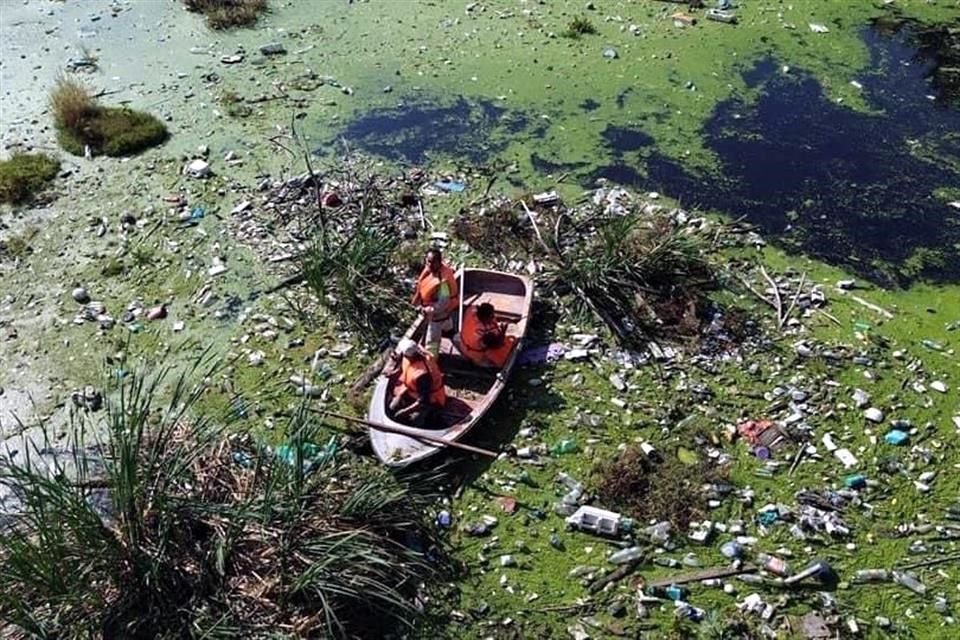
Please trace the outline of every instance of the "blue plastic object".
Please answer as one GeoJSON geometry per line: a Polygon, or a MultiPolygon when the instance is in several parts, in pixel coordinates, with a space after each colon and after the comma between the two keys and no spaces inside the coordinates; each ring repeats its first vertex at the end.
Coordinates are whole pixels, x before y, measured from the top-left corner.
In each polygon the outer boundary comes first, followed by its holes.
{"type": "Polygon", "coordinates": [[[434,186],[446,192],[459,193],[463,192],[467,187],[464,183],[456,181],[439,181],[434,183],[434,186]]]}
{"type": "Polygon", "coordinates": [[[884,438],[886,443],[893,445],[899,445],[905,443],[909,436],[906,432],[899,430],[895,429],[887,433],[884,438]]]}

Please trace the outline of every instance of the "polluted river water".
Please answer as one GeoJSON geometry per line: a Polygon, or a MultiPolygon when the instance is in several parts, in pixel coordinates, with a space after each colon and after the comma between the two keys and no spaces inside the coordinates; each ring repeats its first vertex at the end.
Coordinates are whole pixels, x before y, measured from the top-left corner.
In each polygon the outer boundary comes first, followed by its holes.
{"type": "MultiPolygon", "coordinates": [[[[0,254],[0,323],[7,339],[0,343],[0,455],[22,448],[22,434],[41,439],[38,416],[60,429],[70,421],[70,392],[92,383],[105,358],[123,350],[151,364],[210,346],[229,353],[249,332],[243,318],[273,311],[265,295],[274,278],[252,250],[230,237],[223,220],[264,177],[285,178],[304,171],[301,152],[288,153],[293,122],[317,163],[333,161],[347,149],[371,154],[392,167],[422,166],[440,172],[478,165],[500,168],[500,188],[519,192],[554,187],[573,200],[602,178],[677,200],[686,208],[754,223],[771,245],[759,251],[771,269],[802,271],[823,284],[857,277],[869,301],[893,314],[892,319],[848,300],[837,302],[842,328],[829,324],[810,334],[828,343],[850,341],[868,325],[947,385],[947,393],[913,397],[904,371],[864,365],[820,378],[822,362],[764,384],[734,371],[716,388],[718,407],[693,416],[706,430],[777,402],[771,389],[821,384],[877,385],[873,394],[918,425],[933,424],[940,464],[932,493],[918,494],[913,482],[921,467],[890,480],[877,514],[857,515],[852,538],[817,549],[848,571],[901,562],[911,539],[887,537],[881,531],[925,511],[908,505],[920,495],[936,510],[960,494],[956,476],[958,395],[957,338],[960,332],[960,106],[932,80],[936,59],[916,38],[925,25],[959,28],[960,6],[955,2],[743,2],[736,26],[706,21],[680,28],[670,16],[684,6],[654,1],[484,2],[273,2],[254,28],[217,32],[172,0],[0,2],[0,135],[4,158],[15,149],[54,153],[65,163],[49,200],[0,211],[0,239],[26,238],[28,255],[0,254]],[[58,150],[46,98],[59,73],[82,79],[110,105],[126,105],[155,114],[171,129],[168,143],[132,158],[85,160],[58,150]],[[81,284],[118,313],[132,303],[170,302],[169,324],[123,335],[75,325],[71,289],[81,284]],[[166,225],[164,195],[185,192],[206,214],[197,227],[150,235],[156,219],[166,225]],[[201,185],[180,175],[184,161],[204,145],[217,179],[201,185]],[[215,281],[217,301],[197,312],[189,304],[219,263],[228,267],[215,281]],[[562,34],[578,15],[589,19],[598,32],[571,39],[562,34]],[[95,57],[96,69],[68,71],[68,60],[95,57]],[[119,219],[128,212],[145,224],[125,230],[119,219]],[[265,56],[260,47],[280,42],[286,53],[265,56]],[[750,398],[751,384],[774,397],[750,398]]],[[[609,402],[614,364],[561,363],[552,371],[522,370],[509,397],[495,409],[482,442],[498,446],[539,428],[550,441],[572,438],[589,450],[531,470],[537,489],[511,481],[518,467],[509,460],[464,472],[473,481],[451,505],[458,527],[451,540],[471,572],[458,589],[449,637],[611,637],[624,633],[666,634],[673,623],[672,603],[644,622],[574,603],[585,593],[575,568],[604,565],[603,541],[568,532],[551,512],[558,470],[586,480],[592,456],[615,455],[617,444],[655,436],[665,427],[661,413],[695,376],[665,383],[647,370],[632,374],[628,413],[609,402]],[[494,512],[500,545],[461,533],[458,525],[494,512]],[[529,508],[510,516],[491,503],[490,492],[511,493],[529,508]],[[605,430],[577,431],[581,406],[611,425],[605,430]],[[563,537],[566,553],[547,546],[550,533],[563,537]],[[518,556],[520,568],[498,566],[501,555],[518,556]]],[[[905,637],[947,637],[950,623],[930,604],[892,586],[850,592],[847,575],[836,596],[869,633],[884,634],[883,618],[905,637]]],[[[755,476],[756,460],[746,455],[735,464],[734,479],[757,490],[758,506],[719,508],[715,522],[754,518],[759,504],[793,499],[793,492],[755,476]]],[[[692,604],[723,615],[754,590],[744,583],[735,597],[699,587],[692,604]]],[[[801,467],[793,484],[842,482],[825,450],[822,466],[801,467]]],[[[938,594],[956,602],[958,571],[950,566],[924,574],[938,594]]],[[[846,446],[863,458],[878,458],[874,434],[857,422],[846,446]]],[[[438,223],[480,192],[480,184],[469,184],[464,196],[436,204],[438,223]]],[[[785,547],[806,560],[805,546],[773,528],[767,551],[785,547]]],[[[236,374],[251,388],[272,384],[261,369],[236,374]]],[[[359,358],[339,365],[346,378],[367,364],[359,358]]],[[[796,617],[813,608],[813,598],[788,605],[796,617]]],[[[263,347],[281,370],[290,357],[263,347]]],[[[957,548],[947,539],[929,544],[945,554],[957,548]]],[[[720,563],[711,549],[702,551],[705,567],[720,563]]],[[[626,581],[613,596],[625,599],[633,587],[626,581]]],[[[660,566],[645,577],[670,575],[660,566]]]]}

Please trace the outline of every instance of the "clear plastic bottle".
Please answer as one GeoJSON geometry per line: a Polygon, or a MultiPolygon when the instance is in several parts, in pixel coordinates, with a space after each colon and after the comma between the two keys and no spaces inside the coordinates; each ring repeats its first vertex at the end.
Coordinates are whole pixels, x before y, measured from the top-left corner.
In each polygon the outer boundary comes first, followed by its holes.
{"type": "Polygon", "coordinates": [[[758,553],[756,556],[756,561],[765,569],[770,572],[780,576],[790,575],[790,570],[789,565],[783,559],[764,553],[758,553]]]}
{"type": "Polygon", "coordinates": [[[642,548],[638,546],[634,546],[615,552],[609,557],[609,561],[614,564],[624,564],[640,558],[643,556],[644,552],[642,548]]]}
{"type": "Polygon", "coordinates": [[[907,572],[893,571],[892,574],[893,579],[896,583],[906,587],[911,590],[920,595],[924,595],[926,592],[926,585],[925,585],[913,575],[907,572]]]}
{"type": "Polygon", "coordinates": [[[680,566],[680,562],[675,559],[663,556],[658,556],[653,559],[654,564],[665,567],[674,568],[680,566]]]}
{"type": "Polygon", "coordinates": [[[863,569],[855,572],[854,581],[858,583],[886,582],[886,581],[890,580],[890,572],[885,569],[863,569]]]}

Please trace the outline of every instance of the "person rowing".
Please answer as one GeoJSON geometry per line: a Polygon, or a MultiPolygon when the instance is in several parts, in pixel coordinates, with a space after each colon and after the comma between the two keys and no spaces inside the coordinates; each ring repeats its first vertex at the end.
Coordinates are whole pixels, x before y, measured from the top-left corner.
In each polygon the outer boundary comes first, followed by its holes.
{"type": "Polygon", "coordinates": [[[433,423],[446,404],[446,397],[442,373],[433,356],[412,340],[404,338],[399,343],[396,351],[392,354],[393,366],[386,374],[390,377],[397,377],[393,390],[393,396],[389,404],[389,410],[394,420],[402,421],[413,426],[421,427],[433,423]]]}
{"type": "Polygon", "coordinates": [[[506,334],[507,324],[497,322],[495,309],[492,304],[485,302],[477,306],[470,307],[464,315],[462,331],[453,340],[465,357],[478,366],[488,368],[502,368],[510,356],[516,342],[516,337],[506,334]]]}

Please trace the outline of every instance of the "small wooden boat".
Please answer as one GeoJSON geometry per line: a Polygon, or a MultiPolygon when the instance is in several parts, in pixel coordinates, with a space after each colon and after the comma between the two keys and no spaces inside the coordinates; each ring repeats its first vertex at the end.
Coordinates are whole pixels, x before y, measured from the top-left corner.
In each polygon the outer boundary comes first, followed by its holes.
{"type": "MultiPolygon", "coordinates": [[[[438,424],[412,430],[437,438],[455,441],[467,434],[491,407],[500,394],[522,348],[532,303],[533,285],[531,280],[524,276],[488,270],[467,268],[457,274],[462,288],[463,312],[488,301],[495,306],[498,322],[508,323],[507,334],[517,337],[515,348],[501,370],[479,368],[462,355],[446,335],[441,342],[439,363],[444,379],[447,401],[438,424]]],[[[388,432],[370,427],[369,434],[373,449],[379,459],[389,466],[403,467],[431,456],[444,448],[413,437],[388,432]]],[[[389,426],[411,427],[392,420],[387,413],[395,379],[381,375],[377,380],[367,415],[368,421],[389,426]]],[[[404,336],[421,343],[426,331],[427,323],[421,315],[404,336]]]]}

